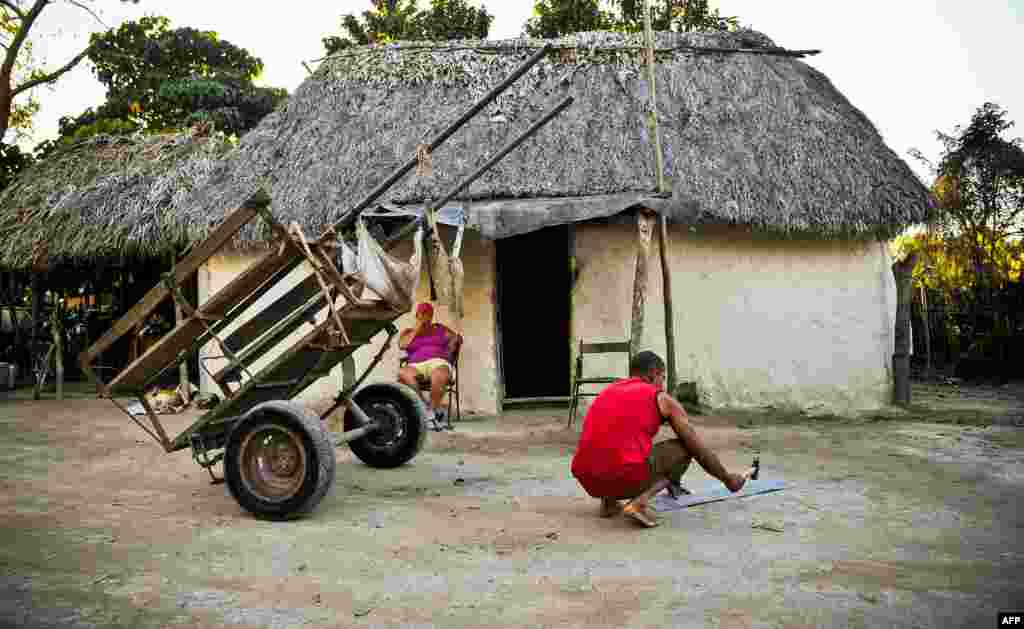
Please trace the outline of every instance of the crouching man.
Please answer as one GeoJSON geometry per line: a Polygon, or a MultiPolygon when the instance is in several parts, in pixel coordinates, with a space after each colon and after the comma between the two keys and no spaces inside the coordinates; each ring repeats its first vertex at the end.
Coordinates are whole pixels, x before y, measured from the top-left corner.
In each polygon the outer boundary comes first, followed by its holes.
{"type": "Polygon", "coordinates": [[[729,472],[688,422],[687,415],[681,404],[664,391],[664,362],[656,353],[645,351],[636,354],[630,362],[630,377],[606,387],[594,400],[585,417],[581,437],[571,465],[571,472],[589,495],[601,500],[600,516],[609,517],[621,512],[637,523],[649,527],[657,526],[657,520],[648,508],[649,500],[660,491],[667,490],[674,496],[688,492],[680,486],[680,480],[693,458],[713,477],[719,480],[732,492],[739,491],[752,474],[753,468],[741,474],[729,472]],[[678,438],[653,445],[652,441],[664,420],[671,425],[678,438]],[[623,508],[619,500],[630,500],[623,508]]]}

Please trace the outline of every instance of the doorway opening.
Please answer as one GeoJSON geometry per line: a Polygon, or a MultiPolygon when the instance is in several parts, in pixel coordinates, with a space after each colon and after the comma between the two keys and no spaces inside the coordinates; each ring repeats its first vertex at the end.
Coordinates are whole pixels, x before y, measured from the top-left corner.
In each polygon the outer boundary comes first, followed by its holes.
{"type": "Polygon", "coordinates": [[[567,401],[570,394],[571,355],[569,342],[571,314],[569,252],[569,226],[554,226],[526,234],[497,240],[498,310],[500,342],[500,363],[504,392],[504,402],[530,401],[545,402],[567,401]]]}

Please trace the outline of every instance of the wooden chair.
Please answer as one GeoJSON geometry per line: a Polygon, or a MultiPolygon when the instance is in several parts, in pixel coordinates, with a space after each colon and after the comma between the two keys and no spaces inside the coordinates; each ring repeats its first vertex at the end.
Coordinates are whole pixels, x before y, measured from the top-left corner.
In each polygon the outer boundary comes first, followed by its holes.
{"type": "Polygon", "coordinates": [[[630,341],[619,342],[585,343],[581,339],[578,354],[576,360],[576,367],[572,385],[572,394],[567,427],[571,427],[576,417],[580,397],[596,397],[600,392],[590,392],[581,390],[584,385],[601,384],[611,384],[623,378],[619,377],[602,376],[596,377],[583,377],[583,356],[589,354],[626,353],[627,358],[627,366],[630,349],[630,341]]]}
{"type": "MultiPolygon", "coordinates": [[[[448,402],[447,406],[449,424],[453,419],[458,422],[461,418],[460,396],[459,389],[459,359],[461,352],[462,344],[460,343],[455,349],[453,353],[451,362],[454,373],[445,388],[445,392],[448,397],[448,402]],[[452,412],[453,402],[455,407],[455,415],[453,416],[452,412]]],[[[418,387],[421,392],[430,392],[431,388],[430,381],[417,376],[417,381],[418,387]]],[[[401,351],[399,361],[400,367],[404,367],[408,362],[407,352],[401,351]]]]}

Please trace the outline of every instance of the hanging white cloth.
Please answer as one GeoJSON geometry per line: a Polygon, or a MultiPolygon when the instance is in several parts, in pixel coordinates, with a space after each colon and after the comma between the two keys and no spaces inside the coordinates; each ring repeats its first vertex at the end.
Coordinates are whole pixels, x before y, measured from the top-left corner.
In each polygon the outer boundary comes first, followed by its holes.
{"type": "Polygon", "coordinates": [[[418,229],[414,237],[414,251],[408,262],[390,255],[370,233],[363,220],[358,220],[356,229],[357,237],[357,251],[353,252],[344,242],[340,243],[342,263],[345,272],[358,272],[364,288],[356,297],[369,301],[382,301],[403,312],[411,310],[419,283],[422,264],[422,229],[418,229]]]}

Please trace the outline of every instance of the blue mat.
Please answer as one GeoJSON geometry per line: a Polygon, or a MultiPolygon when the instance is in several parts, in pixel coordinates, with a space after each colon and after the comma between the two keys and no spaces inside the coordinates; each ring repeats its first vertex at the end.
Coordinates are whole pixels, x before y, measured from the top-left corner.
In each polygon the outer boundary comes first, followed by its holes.
{"type": "Polygon", "coordinates": [[[778,491],[785,488],[785,483],[779,479],[768,480],[761,479],[757,480],[749,480],[739,492],[733,494],[719,482],[702,488],[689,495],[684,495],[677,499],[663,493],[655,497],[653,505],[658,512],[672,511],[702,504],[778,491]]]}

